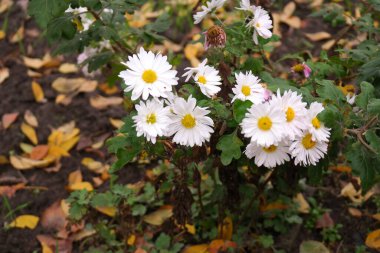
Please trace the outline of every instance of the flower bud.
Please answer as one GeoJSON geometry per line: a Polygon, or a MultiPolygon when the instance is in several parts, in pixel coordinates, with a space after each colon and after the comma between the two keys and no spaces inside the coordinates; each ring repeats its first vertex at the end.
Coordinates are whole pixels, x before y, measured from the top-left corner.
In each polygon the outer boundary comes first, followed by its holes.
{"type": "Polygon", "coordinates": [[[225,46],[226,40],[226,34],[222,28],[220,26],[214,25],[205,32],[204,31],[205,37],[205,49],[208,50],[208,48],[213,47],[219,47],[223,48],[225,46]]]}

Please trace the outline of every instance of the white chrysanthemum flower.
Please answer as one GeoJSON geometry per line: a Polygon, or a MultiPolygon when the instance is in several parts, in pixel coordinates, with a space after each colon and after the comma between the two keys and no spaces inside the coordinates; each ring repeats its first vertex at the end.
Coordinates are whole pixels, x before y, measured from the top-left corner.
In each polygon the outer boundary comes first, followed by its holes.
{"type": "Polygon", "coordinates": [[[255,158],[255,163],[258,167],[263,165],[268,168],[272,168],[285,163],[285,161],[289,161],[290,159],[288,152],[289,152],[289,146],[283,141],[276,145],[271,145],[267,147],[260,146],[253,142],[250,143],[246,148],[245,153],[248,158],[255,158]]]}
{"type": "Polygon", "coordinates": [[[202,6],[202,11],[197,12],[193,17],[195,21],[194,20],[194,24],[199,24],[204,18],[206,16],[211,12],[214,11],[214,10],[222,7],[226,1],[227,0],[211,0],[206,3],[206,5],[202,6]]]}
{"type": "Polygon", "coordinates": [[[346,100],[349,104],[353,105],[355,102],[356,98],[356,94],[350,93],[349,92],[346,96],[346,100]]]}
{"type": "Polygon", "coordinates": [[[261,6],[257,6],[259,7],[256,7],[254,13],[254,17],[247,25],[247,27],[252,27],[254,28],[253,39],[256,45],[257,43],[258,45],[258,35],[266,39],[270,38],[272,36],[272,32],[269,30],[274,27],[272,25],[272,21],[267,11],[261,8],[261,6]]]}
{"type": "Polygon", "coordinates": [[[233,89],[232,87],[232,90],[235,95],[232,100],[233,103],[236,99],[238,99],[244,101],[249,99],[252,103],[257,104],[261,103],[265,100],[264,93],[265,95],[265,90],[261,84],[259,83],[260,79],[254,75],[253,75],[251,71],[244,73],[235,74],[236,82],[237,83],[233,89]]]}
{"type": "Polygon", "coordinates": [[[149,141],[155,143],[157,137],[166,135],[167,128],[170,123],[169,112],[170,107],[164,107],[162,103],[154,99],[146,101],[146,103],[140,100],[140,104],[135,105],[136,112],[137,110],[137,115],[133,117],[135,124],[137,136],[143,136],[149,141]]]}
{"type": "Polygon", "coordinates": [[[168,128],[169,132],[169,136],[174,134],[173,142],[183,145],[193,147],[194,145],[198,146],[202,146],[205,141],[209,141],[211,135],[214,131],[212,127],[214,123],[210,117],[206,116],[210,111],[204,108],[196,106],[196,99],[190,96],[187,101],[180,97],[176,98],[172,107],[173,113],[170,117],[172,121],[168,128]]]}
{"type": "Polygon", "coordinates": [[[125,92],[132,91],[132,95],[131,99],[135,100],[141,97],[145,101],[149,95],[155,97],[166,97],[166,91],[172,91],[172,86],[179,84],[178,83],[178,78],[176,77],[177,71],[172,69],[172,65],[167,61],[167,57],[160,54],[155,55],[152,51],[147,52],[142,47],[137,55],[129,56],[127,63],[121,62],[130,69],[123,71],[118,76],[125,80],[124,81],[127,86],[125,92]]]}
{"type": "Polygon", "coordinates": [[[255,12],[256,6],[250,4],[250,0],[241,0],[240,4],[240,8],[235,8],[237,9],[245,11],[249,11],[253,13],[255,12]]]}
{"type": "Polygon", "coordinates": [[[279,89],[276,96],[272,96],[272,100],[269,102],[281,107],[284,112],[286,116],[285,129],[285,134],[290,138],[288,139],[293,140],[297,136],[302,136],[303,132],[308,126],[307,122],[306,124],[308,112],[306,108],[306,103],[302,101],[302,96],[297,94],[297,92],[293,92],[290,90],[284,92],[283,96],[280,95],[279,89]]]}
{"type": "Polygon", "coordinates": [[[318,102],[313,102],[312,104],[311,102],[308,112],[308,118],[307,122],[309,126],[308,129],[309,131],[312,135],[312,140],[315,141],[323,141],[327,142],[330,136],[330,129],[324,126],[323,122],[320,121],[317,117],[318,114],[324,110],[324,108],[322,104],[318,102]]]}
{"type": "Polygon", "coordinates": [[[222,83],[221,82],[221,77],[219,76],[219,72],[213,67],[206,65],[207,61],[207,59],[206,59],[197,67],[193,68],[189,67],[184,70],[189,70],[182,76],[186,76],[186,82],[188,81],[190,77],[193,77],[194,81],[197,83],[200,88],[201,92],[208,97],[210,97],[215,95],[222,89],[219,87],[222,83]]]}
{"type": "Polygon", "coordinates": [[[297,137],[293,143],[291,144],[289,149],[292,157],[296,165],[301,164],[302,166],[315,165],[327,152],[328,144],[323,141],[314,141],[311,133],[305,132],[301,137],[297,137]]]}
{"type": "Polygon", "coordinates": [[[258,145],[268,147],[271,145],[277,145],[283,138],[285,134],[284,131],[284,125],[286,121],[286,118],[280,106],[273,106],[273,104],[267,103],[260,104],[254,105],[249,109],[244,118],[241,124],[242,132],[245,137],[251,138],[251,142],[256,142],[258,145]]]}

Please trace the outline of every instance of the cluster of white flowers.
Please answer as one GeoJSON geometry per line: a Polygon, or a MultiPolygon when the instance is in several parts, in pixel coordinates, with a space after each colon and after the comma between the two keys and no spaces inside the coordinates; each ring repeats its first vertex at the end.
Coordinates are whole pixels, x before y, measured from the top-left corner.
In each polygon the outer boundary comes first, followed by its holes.
{"type": "MultiPolygon", "coordinates": [[[[232,102],[250,100],[252,104],[241,123],[242,133],[245,137],[250,138],[250,143],[247,147],[245,153],[248,158],[254,158],[257,165],[271,168],[290,160],[290,157],[294,158],[295,164],[308,165],[315,165],[326,153],[330,132],[316,116],[323,111],[323,105],[314,101],[307,110],[306,103],[302,102],[302,97],[295,92],[287,91],[282,95],[277,90],[277,94],[273,94],[260,83],[260,79],[250,72],[235,73],[236,83],[233,90],[232,102]]],[[[210,139],[213,130],[214,122],[208,115],[210,111],[206,108],[199,107],[195,98],[191,96],[186,100],[176,95],[173,87],[178,84],[177,71],[172,69],[165,55],[148,52],[141,48],[138,54],[130,56],[127,62],[123,63],[128,68],[119,74],[126,84],[125,92],[131,92],[132,100],[140,99],[140,103],[135,106],[137,113],[133,118],[138,136],[143,136],[154,144],[158,137],[168,137],[173,136],[173,142],[185,146],[201,146],[210,139]]],[[[187,72],[183,74],[187,82],[192,78],[195,84],[199,86],[201,92],[208,97],[214,97],[220,91],[221,79],[218,70],[208,65],[205,59],[198,67],[186,68],[187,72]]]]}
{"type": "MultiPolygon", "coordinates": [[[[186,146],[201,146],[204,142],[209,140],[213,131],[213,122],[211,118],[207,116],[210,111],[196,105],[196,99],[190,96],[187,100],[177,96],[173,92],[172,87],[178,84],[177,71],[173,70],[166,57],[152,52],[146,52],[142,47],[137,55],[130,56],[127,62],[122,64],[128,66],[127,70],[120,72],[119,76],[123,78],[127,87],[124,91],[132,93],[132,100],[143,99],[136,106],[137,115],[133,117],[138,136],[143,136],[149,141],[155,144],[157,137],[169,136],[173,136],[173,142],[186,146]]],[[[211,96],[217,93],[221,89],[216,86],[221,84],[217,70],[212,67],[206,65],[206,60],[196,68],[192,68],[186,73],[187,79],[193,78],[200,87],[202,92],[207,96],[211,96]]]]}
{"type": "Polygon", "coordinates": [[[209,1],[204,5],[200,8],[202,8],[202,11],[197,12],[193,17],[195,21],[194,20],[194,24],[198,24],[199,23],[211,12],[217,9],[222,7],[227,0],[212,0],[210,1],[209,1]]]}
{"type": "Polygon", "coordinates": [[[302,96],[288,89],[282,96],[278,90],[277,94],[272,96],[271,100],[260,104],[253,104],[247,113],[241,124],[242,132],[245,137],[250,138],[251,142],[247,147],[245,153],[248,158],[254,158],[255,163],[259,166],[263,165],[270,168],[283,164],[293,158],[296,165],[300,164],[304,166],[311,165],[315,165],[327,152],[328,143],[330,135],[330,129],[325,127],[323,123],[316,116],[324,110],[323,105],[317,102],[312,102],[308,110],[306,107],[306,103],[302,101],[302,96]]]}

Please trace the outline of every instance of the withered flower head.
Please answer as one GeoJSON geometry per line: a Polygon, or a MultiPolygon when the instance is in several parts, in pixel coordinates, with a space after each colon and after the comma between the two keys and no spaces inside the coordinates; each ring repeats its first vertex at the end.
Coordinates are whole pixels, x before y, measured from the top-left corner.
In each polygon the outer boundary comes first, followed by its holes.
{"type": "Polygon", "coordinates": [[[226,34],[223,29],[220,26],[214,25],[205,32],[204,31],[205,37],[205,49],[208,50],[208,48],[213,47],[224,47],[226,42],[226,34]]]}

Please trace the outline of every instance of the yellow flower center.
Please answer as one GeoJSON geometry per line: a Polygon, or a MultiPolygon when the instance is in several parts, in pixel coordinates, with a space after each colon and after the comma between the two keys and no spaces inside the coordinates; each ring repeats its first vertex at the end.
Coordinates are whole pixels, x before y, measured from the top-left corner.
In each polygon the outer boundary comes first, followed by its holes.
{"type": "Polygon", "coordinates": [[[269,117],[265,116],[266,117],[261,117],[258,121],[258,127],[262,130],[266,131],[271,129],[272,123],[271,119],[269,117]]]}
{"type": "Polygon", "coordinates": [[[157,76],[156,72],[150,69],[151,70],[145,70],[142,75],[142,78],[145,82],[150,84],[155,82],[157,80],[157,76]]]}
{"type": "Polygon", "coordinates": [[[241,89],[241,91],[245,96],[249,96],[251,93],[251,88],[249,86],[245,85],[243,85],[241,89]]]}
{"type": "Polygon", "coordinates": [[[203,84],[204,85],[205,85],[207,81],[205,77],[203,76],[199,76],[198,78],[198,82],[203,84]]]}
{"type": "Polygon", "coordinates": [[[312,120],[312,124],[314,128],[319,129],[321,126],[321,124],[318,118],[316,117],[315,116],[312,120]]]}
{"type": "Polygon", "coordinates": [[[293,120],[295,116],[295,113],[293,109],[294,108],[288,107],[286,113],[287,122],[291,122],[293,120]]]}
{"type": "Polygon", "coordinates": [[[317,143],[312,140],[312,135],[309,133],[305,135],[302,140],[302,145],[306,148],[304,149],[309,149],[313,148],[316,144],[317,143]]]}
{"type": "Polygon", "coordinates": [[[260,23],[256,23],[255,27],[256,26],[258,28],[262,27],[261,26],[260,23]]]}
{"type": "Polygon", "coordinates": [[[182,119],[181,122],[184,127],[189,129],[193,128],[196,124],[195,118],[190,114],[186,114],[182,119]]]}
{"type": "Polygon", "coordinates": [[[304,70],[304,66],[302,64],[298,64],[292,67],[292,68],[294,72],[302,72],[304,70]]]}
{"type": "Polygon", "coordinates": [[[263,147],[263,150],[268,153],[272,153],[272,152],[276,151],[277,147],[278,146],[272,145],[268,147],[263,147]]]}
{"type": "Polygon", "coordinates": [[[148,124],[152,124],[156,123],[157,119],[156,121],[156,115],[153,113],[151,113],[146,116],[146,121],[148,124]]]}

